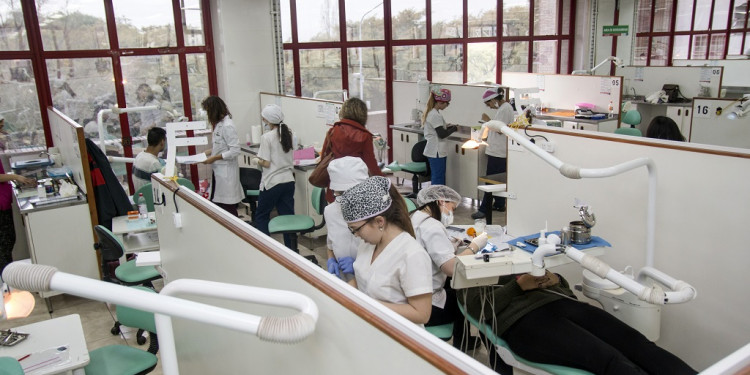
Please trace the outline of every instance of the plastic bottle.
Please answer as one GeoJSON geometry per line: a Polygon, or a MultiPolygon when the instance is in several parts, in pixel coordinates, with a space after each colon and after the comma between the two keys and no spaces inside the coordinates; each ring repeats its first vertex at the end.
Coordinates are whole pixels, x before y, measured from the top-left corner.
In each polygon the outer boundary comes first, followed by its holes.
{"type": "Polygon", "coordinates": [[[139,193],[139,203],[138,205],[139,217],[143,219],[148,217],[147,204],[146,206],[145,199],[143,193],[139,193]]]}
{"type": "Polygon", "coordinates": [[[613,101],[610,100],[608,108],[609,116],[612,117],[613,117],[613,112],[614,108],[613,105],[613,101]]]}
{"type": "Polygon", "coordinates": [[[46,191],[44,185],[41,183],[39,183],[37,187],[37,194],[40,199],[46,199],[46,191]]]}

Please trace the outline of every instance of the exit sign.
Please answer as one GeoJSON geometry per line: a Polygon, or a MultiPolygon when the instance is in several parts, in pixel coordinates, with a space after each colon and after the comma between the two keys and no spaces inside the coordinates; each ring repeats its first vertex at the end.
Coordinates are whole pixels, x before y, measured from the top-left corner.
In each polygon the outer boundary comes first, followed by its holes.
{"type": "Polygon", "coordinates": [[[629,31],[629,25],[612,25],[608,26],[603,26],[603,36],[612,36],[624,34],[627,35],[629,31]]]}

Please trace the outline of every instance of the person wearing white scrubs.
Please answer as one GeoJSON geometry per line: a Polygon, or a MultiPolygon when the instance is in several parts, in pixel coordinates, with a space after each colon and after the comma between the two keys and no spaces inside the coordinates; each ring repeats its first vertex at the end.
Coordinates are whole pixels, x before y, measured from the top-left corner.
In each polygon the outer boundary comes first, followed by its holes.
{"type": "MultiPolygon", "coordinates": [[[[500,132],[494,131],[489,131],[487,138],[487,146],[485,150],[487,157],[486,175],[490,175],[499,173],[503,173],[507,171],[507,137],[500,132]]],[[[484,93],[482,98],[486,106],[492,109],[498,109],[492,119],[485,113],[482,114],[482,121],[498,120],[506,124],[511,124],[515,119],[513,107],[507,102],[505,87],[489,88],[484,93]]],[[[484,218],[489,209],[495,209],[499,211],[505,211],[505,198],[495,198],[493,207],[488,207],[489,203],[492,198],[491,193],[485,192],[482,202],[478,211],[470,216],[474,219],[484,218]]]]}
{"type": "Polygon", "coordinates": [[[458,242],[450,239],[445,227],[453,223],[453,212],[462,198],[456,191],[445,185],[432,185],[421,190],[417,196],[418,209],[411,214],[411,221],[415,231],[415,236],[420,245],[424,247],[432,260],[432,285],[433,289],[431,318],[425,326],[435,326],[453,323],[453,347],[466,350],[474,347],[476,341],[472,343],[466,340],[464,319],[457,307],[457,298],[447,279],[453,275],[457,255],[471,255],[483,248],[487,242],[487,234],[483,233],[472,240],[469,246],[457,253],[458,242]]]}
{"type": "MultiPolygon", "coordinates": [[[[279,215],[294,215],[294,199],[295,181],[293,173],[293,136],[287,125],[283,123],[284,115],[280,107],[274,104],[269,104],[264,107],[261,114],[263,121],[269,129],[262,135],[258,155],[253,161],[263,168],[259,189],[258,206],[256,211],[255,224],[256,228],[268,235],[269,231],[268,227],[271,212],[275,207],[279,215]]],[[[292,235],[284,233],[283,237],[286,247],[292,247],[292,235]]]]}
{"type": "Polygon", "coordinates": [[[211,189],[211,201],[221,208],[234,215],[238,215],[236,206],[244,197],[244,191],[240,183],[238,157],[240,153],[239,139],[229,111],[223,100],[217,96],[210,96],[202,101],[201,106],[206,112],[207,118],[213,129],[212,148],[204,152],[208,157],[203,163],[211,165],[213,170],[211,189]]]}
{"type": "MultiPolygon", "coordinates": [[[[351,280],[354,276],[353,262],[356,257],[357,250],[361,243],[361,239],[355,236],[350,232],[342,214],[341,205],[337,200],[325,207],[324,214],[327,230],[327,268],[329,272],[336,275],[346,281],[351,280]]],[[[331,161],[327,168],[330,179],[329,189],[333,190],[334,196],[338,197],[346,191],[357,184],[365,181],[368,177],[368,167],[362,159],[358,157],[345,156],[331,161]]]]}
{"type": "Polygon", "coordinates": [[[422,119],[423,133],[426,143],[423,155],[427,157],[431,172],[431,184],[436,185],[446,185],[445,179],[447,160],[447,144],[445,140],[448,136],[457,130],[457,125],[446,124],[441,111],[447,108],[450,103],[451,97],[451,92],[447,89],[440,89],[432,92],[429,99],[422,119]]]}
{"type": "Polygon", "coordinates": [[[158,157],[159,153],[165,148],[166,142],[166,131],[164,128],[154,127],[148,130],[147,139],[148,145],[146,149],[138,154],[135,158],[133,164],[133,171],[132,175],[133,179],[134,191],[138,191],[143,186],[151,182],[151,174],[160,171],[164,165],[164,161],[158,157]]]}
{"type": "Polygon", "coordinates": [[[423,325],[429,321],[431,311],[432,289],[430,258],[427,253],[414,238],[414,234],[404,200],[386,177],[374,176],[351,188],[339,197],[343,216],[351,233],[362,239],[354,264],[355,278],[350,283],[369,296],[381,302],[387,307],[416,324],[423,325]]]}

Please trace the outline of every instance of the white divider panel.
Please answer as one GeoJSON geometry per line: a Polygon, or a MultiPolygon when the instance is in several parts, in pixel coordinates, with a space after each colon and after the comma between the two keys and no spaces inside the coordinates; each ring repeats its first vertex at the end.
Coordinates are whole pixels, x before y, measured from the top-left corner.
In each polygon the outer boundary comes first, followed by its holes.
{"type": "Polygon", "coordinates": [[[727,119],[726,115],[734,108],[737,103],[734,99],[697,99],[693,101],[692,129],[690,135],[690,142],[722,146],[744,148],[750,148],[750,116],[746,116],[740,117],[734,120],[727,119]],[[716,114],[718,108],[722,109],[721,115],[716,114]]]}
{"type": "Polygon", "coordinates": [[[677,84],[683,96],[689,99],[700,95],[702,86],[710,88],[710,97],[718,97],[722,83],[723,67],[661,67],[627,66],[622,68],[617,68],[616,72],[624,78],[624,95],[632,94],[631,88],[634,88],[637,94],[647,96],[652,93],[662,89],[664,84],[677,84]]]}
{"type": "MultiPolygon", "coordinates": [[[[87,188],[84,170],[84,161],[81,156],[81,147],[86,148],[85,144],[79,144],[78,132],[83,133],[83,127],[62,113],[50,107],[48,110],[48,115],[50,122],[50,129],[54,145],[59,149],[62,159],[63,165],[70,167],[73,172],[73,178],[85,195],[87,192],[87,188]]],[[[85,163],[88,164],[88,159],[85,163]]]]}
{"type": "Polygon", "coordinates": [[[695,67],[708,66],[720,66],[724,68],[723,73],[723,86],[741,86],[750,87],[750,64],[750,59],[734,60],[698,60],[676,59],[673,62],[673,66],[691,66],[695,67]]]}
{"type": "Polygon", "coordinates": [[[611,100],[617,109],[621,99],[622,78],[615,76],[560,75],[554,74],[521,73],[511,72],[503,72],[502,79],[503,85],[511,87],[511,96],[514,88],[539,88],[539,97],[543,105],[548,108],[573,110],[577,103],[590,103],[595,105],[594,111],[606,113],[611,100]]]}
{"type": "MultiPolygon", "coordinates": [[[[314,334],[300,343],[292,345],[269,343],[247,334],[179,319],[173,320],[181,374],[307,374],[314,373],[337,374],[437,374],[442,372],[425,359],[370,323],[363,316],[372,316],[385,322],[386,328],[404,332],[422,353],[455,366],[453,372],[475,374],[495,374],[491,370],[387,309],[384,305],[370,298],[236,218],[232,217],[191,191],[186,191],[195,204],[178,196],[174,199],[171,191],[161,184],[158,178],[151,179],[158,190],[154,201],[161,201],[164,192],[166,206],[156,206],[162,265],[167,275],[166,282],[182,278],[192,278],[295,291],[312,298],[321,312],[314,334]],[[237,224],[264,246],[292,264],[290,269],[227,228],[237,224]],[[340,291],[360,312],[356,313],[333,298],[330,291],[340,291]],[[182,219],[182,228],[175,228],[172,218],[176,204],[182,219]],[[291,270],[296,264],[296,271],[311,276],[319,284],[315,286],[291,270]],[[218,216],[216,220],[206,214],[206,210],[218,216]]],[[[289,316],[293,311],[273,307],[190,296],[183,297],[258,315],[289,316]]]]}
{"type": "MultiPolygon", "coordinates": [[[[496,111],[487,107],[482,100],[482,95],[489,86],[479,86],[448,84],[432,83],[431,86],[436,85],[451,90],[451,103],[449,107],[442,111],[444,117],[447,123],[452,123],[464,126],[478,126],[482,113],[487,113],[491,116],[496,111]]],[[[409,82],[397,81],[393,83],[394,87],[394,124],[412,123],[411,116],[412,109],[417,108],[418,87],[416,82],[409,82]]],[[[420,107],[419,110],[424,112],[425,108],[420,107]]]]}
{"type": "MultiPolygon", "coordinates": [[[[265,105],[272,104],[276,104],[280,106],[284,113],[285,117],[284,121],[296,136],[301,144],[306,145],[312,145],[317,143],[321,148],[330,124],[331,125],[339,119],[338,114],[341,108],[342,102],[308,98],[304,98],[266,93],[260,93],[260,111],[265,105]]],[[[261,125],[261,120],[259,117],[256,123],[251,125],[261,125]]],[[[257,143],[257,139],[252,141],[257,143]]]]}
{"type": "Polygon", "coordinates": [[[420,105],[418,109],[418,87],[417,82],[397,81],[393,81],[393,114],[394,124],[398,124],[413,123],[411,116],[412,109],[424,110],[420,105]]]}
{"type": "MultiPolygon", "coordinates": [[[[660,346],[674,353],[698,370],[703,369],[747,343],[750,331],[747,319],[750,314],[746,277],[750,256],[747,250],[747,226],[750,221],[750,201],[750,182],[746,171],[750,170],[750,152],[737,153],[733,156],[722,148],[646,139],[633,140],[623,136],[562,130],[536,132],[545,136],[555,144],[555,156],[565,162],[585,168],[606,167],[641,157],[650,157],[656,163],[657,185],[655,267],[696,287],[698,299],[679,305],[667,305],[662,310],[660,346]],[[724,152],[728,155],[713,154],[705,152],[724,152]]],[[[591,234],[604,238],[613,245],[601,258],[619,271],[629,264],[637,271],[645,264],[646,239],[647,172],[645,168],[610,178],[573,180],[567,178],[529,152],[509,151],[508,191],[517,195],[518,200],[508,200],[508,232],[517,235],[535,234],[548,223],[549,230],[557,230],[578,218],[577,210],[573,208],[574,198],[579,198],[591,205],[596,215],[597,223],[591,234]]],[[[563,267],[572,284],[581,281],[580,265],[563,267]]]]}

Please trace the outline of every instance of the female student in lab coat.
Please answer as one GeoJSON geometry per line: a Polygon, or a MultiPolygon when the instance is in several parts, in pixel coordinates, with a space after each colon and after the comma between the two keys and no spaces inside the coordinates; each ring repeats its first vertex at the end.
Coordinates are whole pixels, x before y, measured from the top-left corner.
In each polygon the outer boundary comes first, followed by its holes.
{"type": "Polygon", "coordinates": [[[445,185],[445,178],[447,158],[447,144],[444,139],[457,130],[457,125],[446,124],[441,112],[450,105],[451,95],[450,89],[439,89],[431,92],[422,120],[423,132],[426,142],[425,148],[423,153],[428,159],[431,172],[431,183],[434,185],[445,185]]]}
{"type": "Polygon", "coordinates": [[[416,324],[423,324],[429,321],[431,310],[432,288],[430,258],[427,253],[415,240],[405,201],[391,184],[390,180],[381,176],[374,176],[351,188],[339,197],[343,216],[351,233],[362,239],[354,264],[355,278],[350,283],[369,296],[381,302],[387,307],[416,324]]]}
{"type": "MultiPolygon", "coordinates": [[[[258,206],[256,212],[255,225],[262,233],[269,234],[268,228],[271,210],[275,207],[279,215],[294,215],[294,199],[295,181],[293,173],[293,136],[287,125],[283,123],[284,115],[280,107],[274,104],[264,106],[261,116],[268,129],[261,138],[258,156],[253,159],[263,170],[259,188],[258,206]]],[[[290,234],[284,234],[284,242],[287,247],[291,247],[291,238],[290,234]]]]}
{"type": "MultiPolygon", "coordinates": [[[[487,160],[486,175],[488,175],[507,172],[507,138],[504,134],[494,131],[489,131],[487,138],[487,146],[485,152],[487,156],[487,160]]],[[[486,106],[497,111],[492,118],[485,113],[482,114],[482,121],[498,120],[510,125],[514,120],[514,112],[512,107],[508,102],[505,96],[506,92],[503,87],[487,89],[484,93],[482,98],[486,106]]],[[[488,210],[493,208],[488,206],[491,197],[491,193],[485,193],[482,202],[478,211],[470,216],[474,219],[483,218],[488,210]]],[[[494,209],[501,211],[505,211],[505,198],[495,198],[494,203],[494,209]]]]}
{"type": "Polygon", "coordinates": [[[455,292],[446,281],[448,277],[452,277],[456,260],[456,255],[468,255],[473,254],[482,249],[487,243],[487,234],[483,233],[472,240],[468,247],[457,253],[457,247],[458,243],[451,240],[445,228],[453,223],[453,212],[462,198],[456,191],[445,185],[432,185],[418,192],[417,200],[418,209],[412,213],[411,220],[418,243],[425,248],[432,261],[432,311],[430,319],[426,326],[433,326],[454,323],[453,338],[453,345],[457,348],[473,348],[475,343],[467,340],[464,331],[464,319],[457,306],[457,301],[455,292]]]}
{"type": "Polygon", "coordinates": [[[211,201],[221,208],[234,215],[238,215],[236,206],[245,196],[240,182],[238,158],[240,151],[239,140],[236,129],[232,121],[232,116],[223,100],[217,96],[208,96],[201,104],[213,129],[212,148],[204,152],[208,157],[203,163],[212,165],[212,176],[211,201]]]}

